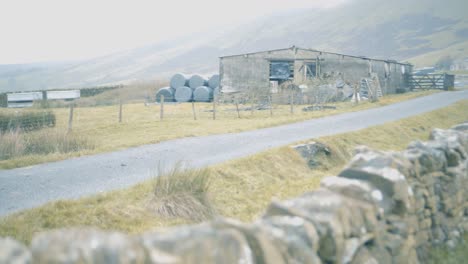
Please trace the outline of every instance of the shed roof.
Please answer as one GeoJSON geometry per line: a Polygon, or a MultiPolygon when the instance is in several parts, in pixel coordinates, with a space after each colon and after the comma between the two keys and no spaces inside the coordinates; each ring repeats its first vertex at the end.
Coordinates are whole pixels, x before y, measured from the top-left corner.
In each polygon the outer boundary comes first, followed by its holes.
{"type": "Polygon", "coordinates": [[[358,58],[366,60],[376,61],[380,61],[398,64],[405,65],[411,65],[410,63],[406,62],[399,62],[395,60],[389,59],[376,59],[363,56],[359,56],[343,54],[332,52],[323,51],[314,49],[297,47],[296,46],[292,46],[289,48],[275,49],[271,50],[252,52],[248,53],[231,55],[222,56],[219,58],[225,58],[241,56],[248,55],[256,54],[266,52],[282,51],[287,50],[293,50],[293,49],[309,51],[318,52],[343,56],[347,57],[358,58]]]}

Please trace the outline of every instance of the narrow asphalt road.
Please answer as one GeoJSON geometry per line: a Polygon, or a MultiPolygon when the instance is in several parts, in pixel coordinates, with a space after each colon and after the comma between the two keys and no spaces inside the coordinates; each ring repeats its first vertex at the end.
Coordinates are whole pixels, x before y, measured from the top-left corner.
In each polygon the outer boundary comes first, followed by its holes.
{"type": "Polygon", "coordinates": [[[440,93],[378,108],[343,114],[291,124],[269,128],[232,134],[224,134],[200,137],[184,138],[108,153],[94,155],[10,170],[0,170],[0,216],[4,216],[13,212],[42,205],[50,201],[75,198],[130,186],[156,175],[158,164],[165,168],[169,168],[177,162],[186,162],[194,167],[201,167],[245,156],[274,147],[290,144],[298,141],[357,130],[434,110],[451,104],[459,100],[468,99],[468,91],[440,93]]]}

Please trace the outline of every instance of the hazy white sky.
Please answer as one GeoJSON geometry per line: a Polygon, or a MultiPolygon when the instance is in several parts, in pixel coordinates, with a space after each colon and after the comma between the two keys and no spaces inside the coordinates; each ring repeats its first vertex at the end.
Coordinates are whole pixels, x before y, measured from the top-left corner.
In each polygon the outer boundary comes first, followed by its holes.
{"type": "Polygon", "coordinates": [[[292,8],[329,7],[347,0],[191,0],[166,0],[162,1],[138,0],[0,0],[0,64],[36,62],[40,61],[84,59],[103,55],[119,50],[132,48],[191,33],[221,28],[225,26],[232,26],[263,15],[292,8]]]}

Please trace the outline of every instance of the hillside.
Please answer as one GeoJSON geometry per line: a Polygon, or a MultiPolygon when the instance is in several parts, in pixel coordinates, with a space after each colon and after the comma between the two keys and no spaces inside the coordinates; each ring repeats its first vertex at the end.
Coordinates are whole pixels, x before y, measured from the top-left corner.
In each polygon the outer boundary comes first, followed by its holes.
{"type": "Polygon", "coordinates": [[[282,48],[293,45],[333,51],[350,54],[381,58],[389,58],[403,60],[426,53],[449,47],[468,40],[468,17],[465,12],[468,8],[468,2],[461,0],[451,0],[447,1],[431,0],[426,1],[412,0],[378,1],[372,0],[355,0],[338,8],[327,10],[306,10],[269,17],[260,21],[248,31],[242,30],[218,40],[217,46],[238,51],[248,51],[275,48],[282,48]]]}
{"type": "Polygon", "coordinates": [[[332,9],[310,9],[289,11],[261,18],[232,30],[227,30],[221,34],[196,34],[175,40],[116,53],[82,62],[70,63],[58,67],[7,66],[0,66],[0,91],[10,91],[64,88],[75,88],[126,82],[138,79],[166,78],[171,74],[179,71],[207,73],[217,71],[219,56],[267,49],[288,47],[292,45],[364,56],[402,60],[408,60],[419,66],[433,64],[440,56],[447,55],[458,57],[468,56],[467,44],[468,40],[468,17],[465,13],[468,8],[468,2],[464,0],[426,0],[396,0],[392,1],[374,0],[351,0],[347,3],[332,9]],[[8,70],[12,67],[23,70],[8,70]]]}
{"type": "Polygon", "coordinates": [[[453,58],[464,58],[468,56],[468,40],[463,42],[454,44],[449,46],[445,48],[438,49],[409,59],[409,61],[417,66],[431,65],[435,62],[440,58],[447,56],[451,56],[453,58]]]}

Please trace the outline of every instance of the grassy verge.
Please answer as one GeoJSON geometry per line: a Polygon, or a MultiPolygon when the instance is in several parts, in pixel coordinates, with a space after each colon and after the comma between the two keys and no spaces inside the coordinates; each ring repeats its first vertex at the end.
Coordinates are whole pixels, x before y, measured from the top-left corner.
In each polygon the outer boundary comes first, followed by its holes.
{"type": "Polygon", "coordinates": [[[94,144],[84,136],[72,133],[61,132],[51,129],[47,129],[31,132],[23,132],[18,129],[17,130],[4,133],[0,133],[0,160],[12,160],[17,161],[28,160],[32,157],[49,154],[62,155],[67,153],[76,152],[93,148],[94,144]]]}
{"type": "MultiPolygon", "coordinates": [[[[218,214],[250,222],[260,214],[273,198],[282,199],[295,196],[318,187],[320,180],[324,177],[338,173],[352,155],[355,146],[364,144],[374,148],[386,150],[403,150],[409,142],[416,139],[427,140],[429,132],[433,127],[446,128],[467,120],[468,104],[466,100],[446,108],[421,115],[354,132],[321,138],[317,140],[328,145],[333,153],[328,160],[324,160],[321,169],[311,171],[304,160],[293,150],[288,147],[275,148],[259,154],[210,167],[209,193],[207,194],[214,209],[218,214]]],[[[153,210],[157,180],[153,179],[124,190],[115,191],[77,200],[58,201],[33,209],[13,214],[0,220],[0,236],[10,236],[28,243],[35,232],[55,228],[88,225],[134,233],[174,225],[195,222],[185,217],[172,217],[162,216],[153,210]]],[[[206,190],[203,184],[197,184],[199,190],[206,190]]]]}
{"type": "MultiPolygon", "coordinates": [[[[56,153],[48,155],[39,155],[15,158],[8,160],[0,161],[0,169],[8,169],[85,155],[111,151],[178,138],[245,131],[274,126],[353,111],[357,111],[390,104],[433,93],[436,91],[425,91],[420,92],[392,95],[388,95],[376,103],[362,102],[357,105],[347,102],[333,104],[337,108],[310,112],[303,112],[298,105],[295,111],[291,116],[289,106],[276,106],[272,118],[269,111],[245,111],[241,111],[241,118],[237,117],[234,105],[219,105],[216,120],[212,120],[212,113],[208,112],[213,106],[209,103],[196,103],[197,120],[193,120],[191,104],[165,104],[165,117],[164,121],[159,121],[159,105],[146,106],[142,104],[127,104],[123,106],[123,123],[118,123],[118,106],[86,107],[77,107],[74,111],[73,131],[77,134],[89,137],[92,141],[96,143],[95,148],[72,153],[56,153]]],[[[58,130],[67,131],[69,112],[67,108],[57,108],[52,110],[57,117],[56,126],[58,130]]],[[[8,109],[0,111],[11,111],[8,109]]]]}

